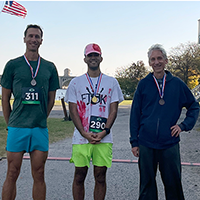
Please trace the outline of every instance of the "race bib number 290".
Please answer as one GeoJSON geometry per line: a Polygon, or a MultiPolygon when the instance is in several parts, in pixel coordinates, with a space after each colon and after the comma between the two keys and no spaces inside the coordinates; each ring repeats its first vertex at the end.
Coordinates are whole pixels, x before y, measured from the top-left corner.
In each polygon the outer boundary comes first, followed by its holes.
{"type": "Polygon", "coordinates": [[[107,118],[100,117],[96,116],[91,116],[90,121],[89,131],[96,133],[103,131],[105,127],[106,121],[107,123],[107,118]]]}
{"type": "Polygon", "coordinates": [[[22,88],[22,103],[25,104],[40,104],[40,93],[38,88],[22,88]]]}

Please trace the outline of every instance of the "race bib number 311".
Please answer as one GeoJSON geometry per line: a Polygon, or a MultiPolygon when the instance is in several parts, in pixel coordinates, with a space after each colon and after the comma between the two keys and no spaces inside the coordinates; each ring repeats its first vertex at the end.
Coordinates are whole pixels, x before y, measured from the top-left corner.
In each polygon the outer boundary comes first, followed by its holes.
{"type": "Polygon", "coordinates": [[[25,87],[27,88],[22,88],[22,103],[25,104],[40,104],[40,93],[38,88],[29,88],[25,87]]]}
{"type": "Polygon", "coordinates": [[[107,118],[99,117],[95,116],[91,116],[90,121],[89,131],[96,133],[103,131],[105,127],[106,121],[107,123],[107,118]]]}

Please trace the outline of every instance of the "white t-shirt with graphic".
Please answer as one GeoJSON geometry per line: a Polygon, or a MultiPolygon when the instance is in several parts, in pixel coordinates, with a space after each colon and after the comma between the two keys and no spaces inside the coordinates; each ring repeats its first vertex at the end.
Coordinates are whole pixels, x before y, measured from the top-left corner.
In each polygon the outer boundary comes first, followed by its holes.
{"type": "MultiPolygon", "coordinates": [[[[70,103],[68,102],[76,103],[78,112],[83,126],[86,132],[99,132],[104,129],[109,113],[110,108],[110,104],[114,102],[121,102],[124,100],[123,95],[117,80],[114,78],[103,74],[99,82],[99,86],[98,90],[96,94],[96,101],[92,103],[91,102],[93,96],[92,88],[96,91],[95,90],[96,85],[98,81],[98,77],[93,78],[91,77],[92,84],[88,80],[86,74],[84,74],[71,80],[71,81],[65,95],[65,102],[70,103]],[[92,85],[94,86],[91,88],[91,86],[92,85]]],[[[83,137],[75,127],[72,144],[84,144],[89,143],[87,139],[83,137]]],[[[110,134],[106,135],[101,141],[103,143],[113,143],[112,132],[112,128],[110,134]]]]}

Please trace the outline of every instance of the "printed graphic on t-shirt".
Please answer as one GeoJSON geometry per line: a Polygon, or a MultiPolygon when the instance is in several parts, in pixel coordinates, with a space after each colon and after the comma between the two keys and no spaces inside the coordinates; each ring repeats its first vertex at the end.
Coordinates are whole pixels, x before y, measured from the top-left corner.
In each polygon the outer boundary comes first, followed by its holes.
{"type": "Polygon", "coordinates": [[[81,101],[79,101],[81,102],[77,101],[77,107],[80,119],[83,126],[86,132],[87,130],[88,132],[87,124],[88,126],[88,118],[86,114],[86,107],[85,102],[81,101]]]}
{"type": "Polygon", "coordinates": [[[95,96],[97,99],[97,101],[96,102],[92,101],[92,99],[94,96],[94,95],[87,86],[86,89],[88,92],[89,93],[85,93],[81,95],[82,101],[85,101],[88,106],[90,103],[93,104],[100,104],[98,103],[102,104],[106,104],[107,100],[107,95],[100,94],[103,92],[104,88],[102,88],[100,92],[95,95],[95,96]]]}

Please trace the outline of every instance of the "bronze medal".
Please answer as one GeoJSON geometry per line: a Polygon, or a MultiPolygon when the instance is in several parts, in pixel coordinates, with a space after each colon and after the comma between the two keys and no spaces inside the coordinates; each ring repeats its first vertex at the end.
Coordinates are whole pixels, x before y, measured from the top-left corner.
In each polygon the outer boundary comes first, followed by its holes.
{"type": "Polygon", "coordinates": [[[159,101],[160,106],[161,105],[164,105],[165,103],[164,99],[162,97],[159,101]]]}
{"type": "Polygon", "coordinates": [[[166,74],[165,72],[163,78],[162,83],[160,88],[158,81],[154,75],[153,76],[155,82],[159,93],[160,98],[159,103],[160,105],[164,105],[165,103],[164,98],[163,100],[164,95],[164,91],[166,80],[166,74]]]}
{"type": "Polygon", "coordinates": [[[92,97],[92,102],[95,103],[97,102],[97,97],[95,96],[92,97]]]}

